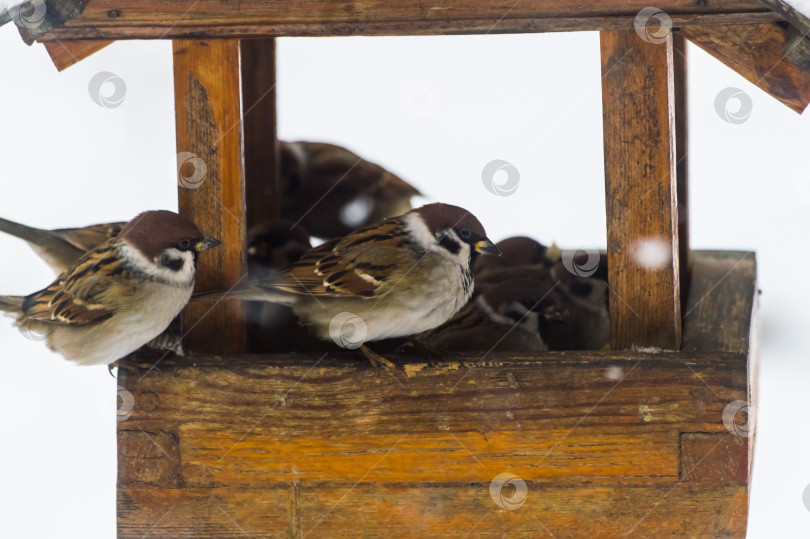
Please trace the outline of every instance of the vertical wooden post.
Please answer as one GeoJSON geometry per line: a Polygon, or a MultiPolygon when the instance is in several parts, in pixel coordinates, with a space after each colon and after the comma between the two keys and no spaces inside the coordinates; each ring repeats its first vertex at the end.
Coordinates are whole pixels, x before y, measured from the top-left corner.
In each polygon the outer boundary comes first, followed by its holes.
{"type": "Polygon", "coordinates": [[[672,35],[668,35],[662,43],[649,43],[632,31],[601,31],[602,77],[609,283],[610,287],[611,346],[615,349],[638,347],[658,347],[671,350],[680,348],[681,326],[677,200],[675,166],[675,136],[672,35]]]}
{"type": "Polygon", "coordinates": [[[243,109],[245,174],[247,201],[247,220],[248,230],[258,223],[268,219],[277,219],[280,215],[279,178],[280,158],[277,140],[275,42],[275,38],[240,40],[243,109]]]}
{"type": "MultiPolygon", "coordinates": [[[[245,239],[245,205],[240,97],[239,44],[238,40],[182,41],[173,42],[179,197],[180,213],[195,221],[204,232],[221,240],[221,247],[201,253],[196,285],[197,290],[228,288],[243,279],[246,273],[244,247],[245,239]]],[[[246,331],[241,314],[241,307],[237,301],[223,301],[216,304],[207,302],[191,303],[183,312],[184,347],[192,352],[205,353],[238,353],[246,351],[246,331]]]]}
{"type": "Polygon", "coordinates": [[[674,101],[675,117],[675,144],[677,195],[679,260],[681,295],[681,309],[685,307],[689,288],[691,265],[690,251],[688,189],[688,119],[686,39],[677,32],[673,36],[674,101]]]}

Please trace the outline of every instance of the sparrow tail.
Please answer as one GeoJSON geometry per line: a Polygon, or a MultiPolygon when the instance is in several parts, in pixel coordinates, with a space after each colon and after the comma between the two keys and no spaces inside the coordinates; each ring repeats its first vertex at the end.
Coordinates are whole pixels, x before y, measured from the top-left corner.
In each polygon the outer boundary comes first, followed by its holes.
{"type": "Polygon", "coordinates": [[[293,303],[294,299],[292,295],[281,291],[276,291],[262,287],[252,286],[253,287],[237,288],[230,290],[213,290],[194,293],[191,299],[193,301],[207,301],[223,299],[235,299],[247,301],[261,301],[281,304],[286,305],[293,303]]]}
{"type": "Polygon", "coordinates": [[[0,231],[4,232],[11,235],[36,245],[40,245],[47,241],[52,239],[53,234],[49,231],[31,227],[2,218],[0,218],[0,231]]]}
{"type": "Polygon", "coordinates": [[[18,312],[22,309],[25,297],[21,296],[0,296],[0,311],[11,312],[18,312]]]}

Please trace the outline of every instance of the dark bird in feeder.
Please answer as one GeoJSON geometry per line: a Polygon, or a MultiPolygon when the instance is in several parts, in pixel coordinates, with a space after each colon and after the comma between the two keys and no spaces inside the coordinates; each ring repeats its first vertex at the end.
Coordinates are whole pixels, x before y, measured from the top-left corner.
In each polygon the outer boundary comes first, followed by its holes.
{"type": "Polygon", "coordinates": [[[277,277],[230,291],[210,291],[195,295],[195,299],[217,299],[223,297],[255,301],[267,301],[290,306],[302,322],[313,330],[318,338],[333,341],[344,348],[359,349],[373,364],[382,363],[393,369],[391,362],[366,347],[364,343],[389,338],[411,336],[433,328],[447,321],[467,303],[473,292],[472,266],[478,254],[494,255],[499,253],[477,218],[460,207],[438,203],[428,205],[329,241],[308,251],[302,258],[277,277]]]}
{"type": "Polygon", "coordinates": [[[512,279],[491,286],[471,301],[451,319],[442,325],[419,335],[415,338],[432,349],[442,351],[477,351],[544,352],[548,350],[548,332],[552,323],[568,324],[570,316],[563,297],[554,289],[554,285],[530,279],[512,279]]]}
{"type": "Polygon", "coordinates": [[[517,236],[501,240],[496,245],[503,255],[499,257],[482,257],[476,261],[474,269],[476,294],[480,294],[492,285],[516,278],[531,279],[545,282],[550,280],[550,271],[554,264],[559,261],[561,251],[554,245],[548,247],[529,237],[523,236],[517,236]]]}
{"type": "Polygon", "coordinates": [[[93,248],[118,235],[127,222],[119,222],[93,225],[80,228],[70,228],[50,230],[36,228],[0,218],[0,231],[4,232],[26,241],[29,245],[54,271],[58,275],[71,268],[80,257],[93,248]]]}
{"type": "Polygon", "coordinates": [[[281,165],[282,217],[298,226],[302,226],[316,237],[328,239],[345,235],[356,229],[411,210],[410,198],[421,195],[417,189],[384,168],[359,156],[347,149],[333,144],[301,141],[297,142],[280,141],[281,165]]]}
{"type": "Polygon", "coordinates": [[[32,337],[44,340],[50,349],[79,364],[109,364],[136,350],[162,333],[185,306],[192,294],[199,253],[219,244],[218,240],[204,235],[193,222],[171,211],[145,211],[125,225],[119,235],[106,241],[82,255],[75,264],[62,274],[49,287],[28,296],[0,296],[0,309],[15,317],[18,328],[32,337]]]}

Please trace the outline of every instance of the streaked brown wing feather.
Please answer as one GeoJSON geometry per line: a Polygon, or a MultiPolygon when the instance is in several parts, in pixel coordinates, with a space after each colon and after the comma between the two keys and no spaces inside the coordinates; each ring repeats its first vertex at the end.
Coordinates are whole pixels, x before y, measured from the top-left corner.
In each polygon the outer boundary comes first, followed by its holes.
{"type": "Polygon", "coordinates": [[[271,283],[274,288],[293,293],[321,296],[338,296],[372,298],[384,295],[416,262],[403,247],[405,239],[398,220],[392,220],[356,231],[344,237],[331,240],[311,250],[285,272],[281,280],[271,283]]]}
{"type": "Polygon", "coordinates": [[[126,280],[112,278],[124,272],[116,256],[116,239],[110,239],[82,257],[72,269],[64,273],[48,287],[27,297],[23,305],[23,313],[31,319],[63,325],[82,325],[98,323],[107,319],[115,313],[108,306],[109,297],[115,295],[116,289],[129,286],[126,280]]]}
{"type": "Polygon", "coordinates": [[[126,224],[126,222],[116,222],[93,225],[81,228],[56,229],[51,232],[63,239],[75,247],[85,252],[89,251],[100,245],[106,241],[117,236],[126,224]]]}

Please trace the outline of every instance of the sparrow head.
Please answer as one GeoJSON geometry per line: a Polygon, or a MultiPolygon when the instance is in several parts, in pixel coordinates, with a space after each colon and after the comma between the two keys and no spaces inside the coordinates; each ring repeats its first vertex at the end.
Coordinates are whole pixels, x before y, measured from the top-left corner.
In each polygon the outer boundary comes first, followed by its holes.
{"type": "Polygon", "coordinates": [[[247,250],[248,272],[251,280],[262,280],[269,276],[272,271],[285,269],[301,258],[311,247],[309,236],[300,225],[294,227],[292,223],[282,220],[267,221],[253,227],[248,233],[247,250]]]}
{"type": "Polygon", "coordinates": [[[124,254],[129,260],[134,269],[142,271],[161,281],[187,285],[193,281],[199,252],[221,244],[219,240],[207,236],[191,221],[171,211],[158,210],[141,213],[129,222],[121,232],[120,239],[124,254]]]}
{"type": "Polygon", "coordinates": [[[518,325],[536,328],[544,335],[549,323],[559,323],[568,324],[571,320],[571,313],[564,301],[563,296],[557,293],[549,284],[531,279],[512,279],[493,286],[488,289],[476,300],[483,309],[495,320],[505,324],[518,325]]]}
{"type": "Polygon", "coordinates": [[[500,251],[486,236],[485,230],[477,218],[465,209],[452,205],[440,203],[436,203],[423,206],[414,210],[403,216],[406,224],[415,240],[426,250],[444,249],[451,256],[468,260],[472,262],[478,254],[493,255],[500,255],[500,251]]]}
{"type": "Polygon", "coordinates": [[[476,273],[481,273],[498,268],[502,268],[531,265],[549,266],[555,262],[548,256],[552,253],[549,248],[533,239],[525,236],[515,236],[503,240],[497,243],[496,247],[500,250],[501,256],[497,258],[487,257],[482,257],[477,260],[475,266],[476,273]]]}

